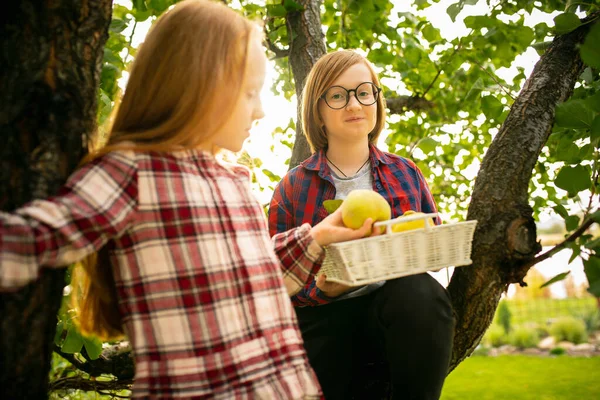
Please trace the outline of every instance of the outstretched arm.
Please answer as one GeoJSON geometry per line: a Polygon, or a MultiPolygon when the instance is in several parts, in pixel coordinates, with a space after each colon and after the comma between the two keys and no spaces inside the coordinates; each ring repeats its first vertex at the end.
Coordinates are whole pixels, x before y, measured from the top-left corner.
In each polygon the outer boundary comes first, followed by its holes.
{"type": "Polygon", "coordinates": [[[16,289],[36,279],[41,266],[59,267],[78,261],[101,248],[110,238],[118,236],[125,231],[131,222],[137,206],[137,175],[134,159],[120,153],[110,153],[82,167],[73,174],[57,196],[46,200],[36,200],[11,213],[0,213],[0,289],[16,289]]]}

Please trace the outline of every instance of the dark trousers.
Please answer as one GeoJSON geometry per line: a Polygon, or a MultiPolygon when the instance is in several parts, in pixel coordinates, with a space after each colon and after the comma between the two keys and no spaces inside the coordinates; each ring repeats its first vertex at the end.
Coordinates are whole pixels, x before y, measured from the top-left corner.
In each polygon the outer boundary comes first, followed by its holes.
{"type": "MultiPolygon", "coordinates": [[[[367,295],[316,307],[295,308],[308,357],[322,387],[326,400],[346,400],[356,398],[357,386],[364,385],[365,376],[360,373],[366,363],[385,364],[392,390],[392,399],[439,399],[444,380],[447,374],[452,349],[455,319],[448,292],[433,278],[428,273],[388,281],[383,287],[367,295]]],[[[363,397],[369,400],[373,397],[363,397]]]]}

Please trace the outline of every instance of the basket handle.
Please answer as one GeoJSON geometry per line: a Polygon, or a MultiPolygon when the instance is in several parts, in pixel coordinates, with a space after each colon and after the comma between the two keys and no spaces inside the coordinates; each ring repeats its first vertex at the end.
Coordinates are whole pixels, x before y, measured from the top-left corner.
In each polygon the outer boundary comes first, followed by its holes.
{"type": "Polygon", "coordinates": [[[385,226],[387,235],[392,233],[391,227],[395,224],[401,222],[408,222],[420,220],[425,219],[424,229],[427,230],[431,229],[429,218],[436,218],[438,215],[438,213],[427,213],[425,214],[413,214],[406,216],[400,216],[396,218],[384,221],[380,221],[373,224],[374,227],[380,227],[385,226]]]}

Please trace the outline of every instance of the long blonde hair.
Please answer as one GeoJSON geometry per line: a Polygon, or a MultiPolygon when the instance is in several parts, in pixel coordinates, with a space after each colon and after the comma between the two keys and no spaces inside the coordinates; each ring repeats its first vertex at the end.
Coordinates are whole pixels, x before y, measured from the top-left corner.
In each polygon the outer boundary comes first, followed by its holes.
{"type": "MultiPolygon", "coordinates": [[[[312,153],[328,146],[327,136],[318,107],[320,98],[339,76],[351,66],[362,63],[366,65],[370,71],[373,83],[377,86],[381,86],[377,75],[370,62],[357,52],[350,50],[339,50],[323,56],[314,64],[306,79],[305,86],[302,93],[301,107],[302,126],[312,153]]],[[[368,135],[369,143],[375,143],[381,132],[385,123],[386,109],[384,96],[380,95],[377,101],[377,120],[373,130],[368,135]]]]}
{"type": "MultiPolygon", "coordinates": [[[[206,141],[226,123],[230,112],[239,99],[248,59],[247,51],[250,40],[261,31],[258,26],[222,4],[206,0],[187,0],[176,5],[155,22],[137,53],[122,100],[116,110],[108,141],[102,148],[93,150],[82,162],[88,162],[104,154],[118,150],[149,151],[166,152],[184,148],[191,149],[206,141]]],[[[79,313],[80,330],[106,339],[120,337],[123,333],[114,279],[106,247],[81,262],[82,268],[75,267],[72,282],[74,292],[72,298],[79,313]]]]}

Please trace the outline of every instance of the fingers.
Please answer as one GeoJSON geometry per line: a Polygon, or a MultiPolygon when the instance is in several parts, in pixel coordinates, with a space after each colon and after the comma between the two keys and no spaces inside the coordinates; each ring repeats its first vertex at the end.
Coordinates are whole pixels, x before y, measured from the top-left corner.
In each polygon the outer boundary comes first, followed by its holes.
{"type": "Polygon", "coordinates": [[[357,237],[361,238],[366,236],[370,234],[374,229],[373,224],[374,222],[372,218],[367,218],[364,222],[361,228],[360,228],[356,231],[359,236],[357,237]]]}
{"type": "Polygon", "coordinates": [[[319,289],[322,289],[324,284],[326,283],[326,276],[325,274],[321,274],[317,276],[317,280],[316,285],[319,289]]]}

